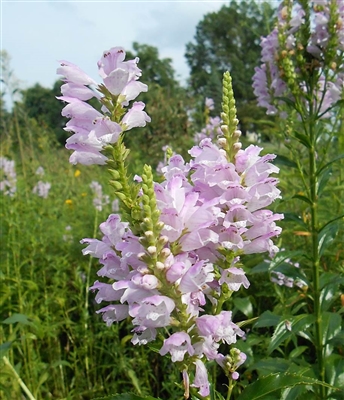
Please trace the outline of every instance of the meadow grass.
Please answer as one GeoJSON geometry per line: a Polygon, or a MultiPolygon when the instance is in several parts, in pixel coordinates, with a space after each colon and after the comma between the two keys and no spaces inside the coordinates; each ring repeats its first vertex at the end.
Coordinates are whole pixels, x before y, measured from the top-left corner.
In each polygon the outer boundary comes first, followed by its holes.
{"type": "MultiPolygon", "coordinates": [[[[68,161],[68,152],[55,144],[48,129],[37,125],[36,121],[26,119],[17,124],[15,118],[10,122],[2,139],[2,157],[15,161],[17,180],[17,192],[12,198],[0,192],[1,210],[0,248],[1,262],[1,322],[0,326],[1,352],[0,399],[88,399],[121,392],[130,391],[142,395],[148,394],[167,399],[178,399],[182,391],[175,382],[180,382],[180,376],[167,358],[160,357],[156,349],[130,345],[131,331],[130,320],[107,327],[96,312],[101,306],[97,304],[88,288],[97,279],[96,272],[99,268],[95,260],[82,255],[80,240],[87,237],[99,237],[98,225],[110,214],[113,197],[106,173],[98,167],[71,166],[68,161]],[[90,187],[92,181],[98,181],[111,201],[99,211],[93,205],[94,195],[90,187]],[[47,198],[43,198],[32,192],[39,179],[52,184],[47,198]],[[38,167],[43,167],[45,172],[40,178],[36,173],[38,167]],[[24,394],[23,385],[27,387],[29,394],[24,394]]],[[[229,304],[237,321],[263,314],[270,316],[269,323],[248,326],[247,340],[238,342],[237,346],[249,356],[234,395],[240,392],[241,388],[261,375],[275,371],[302,368],[303,363],[315,361],[309,343],[297,341],[294,337],[267,353],[276,324],[310,307],[306,300],[307,289],[292,290],[271,283],[265,262],[266,255],[243,257],[251,284],[250,289],[229,304]]],[[[291,252],[307,247],[308,238],[302,225],[307,223],[307,205],[293,198],[301,190],[294,169],[281,165],[279,188],[284,198],[274,204],[275,212],[294,211],[282,223],[284,230],[278,246],[291,252]],[[292,214],[300,216],[294,225],[292,214]]],[[[328,220],[330,209],[333,216],[339,214],[343,196],[343,171],[340,165],[334,165],[331,171],[332,184],[327,187],[323,195],[326,199],[320,213],[322,220],[328,220]]],[[[344,232],[340,227],[322,254],[324,269],[330,273],[341,271],[344,257],[341,247],[344,232]]],[[[284,145],[277,141],[264,144],[265,152],[275,152],[291,157],[284,145]]],[[[335,313],[341,307],[337,288],[330,293],[335,300],[328,304],[335,313]]],[[[220,392],[224,378],[220,375],[217,380],[220,392]]],[[[140,161],[136,153],[132,164],[137,167],[140,161]]]]}

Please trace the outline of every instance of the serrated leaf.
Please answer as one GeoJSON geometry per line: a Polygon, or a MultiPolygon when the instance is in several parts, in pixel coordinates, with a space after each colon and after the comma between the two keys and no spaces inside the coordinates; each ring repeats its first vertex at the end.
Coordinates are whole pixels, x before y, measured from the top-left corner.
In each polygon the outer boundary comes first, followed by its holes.
{"type": "Polygon", "coordinates": [[[335,390],[332,386],[318,380],[304,376],[295,374],[287,373],[276,373],[278,374],[273,374],[260,378],[253,383],[247,386],[237,399],[238,400],[251,400],[266,399],[266,396],[274,392],[284,389],[300,385],[319,385],[334,389],[335,390]]]}

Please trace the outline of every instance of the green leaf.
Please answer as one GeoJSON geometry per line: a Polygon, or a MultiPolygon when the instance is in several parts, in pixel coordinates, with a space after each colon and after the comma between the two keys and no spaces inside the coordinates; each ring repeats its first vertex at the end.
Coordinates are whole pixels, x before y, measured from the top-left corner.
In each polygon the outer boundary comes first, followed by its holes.
{"type": "Polygon", "coordinates": [[[277,100],[278,100],[282,101],[287,104],[291,107],[297,111],[299,110],[296,107],[296,105],[294,101],[287,97],[281,96],[279,96],[274,98],[277,100]]]}
{"type": "Polygon", "coordinates": [[[259,273],[261,273],[268,272],[269,270],[270,262],[263,261],[255,266],[255,267],[250,270],[249,269],[248,275],[259,273]]]}
{"type": "Polygon", "coordinates": [[[303,201],[311,205],[312,205],[312,202],[308,197],[298,194],[295,195],[291,197],[294,198],[295,198],[303,201]]]}
{"type": "Polygon", "coordinates": [[[320,302],[321,310],[324,311],[328,311],[330,307],[339,297],[339,285],[343,282],[344,278],[338,277],[338,281],[336,281],[331,284],[326,285],[321,291],[320,294],[320,302]]]}
{"type": "Polygon", "coordinates": [[[265,311],[265,312],[261,314],[258,320],[254,325],[254,328],[266,327],[275,326],[280,322],[281,318],[281,316],[273,314],[271,311],[265,311]]]}
{"type": "Polygon", "coordinates": [[[320,196],[327,184],[332,175],[332,169],[327,169],[321,176],[318,181],[317,189],[317,193],[319,197],[320,196]]]}
{"type": "Polygon", "coordinates": [[[319,385],[335,389],[330,385],[315,379],[300,375],[288,373],[276,373],[278,374],[273,374],[260,378],[253,383],[247,386],[237,399],[238,400],[249,400],[266,399],[266,396],[274,392],[292,387],[299,385],[319,385]]]}
{"type": "Polygon", "coordinates": [[[284,262],[287,259],[299,256],[304,254],[304,252],[302,251],[281,251],[277,253],[277,254],[272,260],[270,264],[269,269],[270,271],[274,269],[284,262]]]}
{"type": "Polygon", "coordinates": [[[344,214],[342,214],[333,219],[329,221],[325,224],[319,229],[319,233],[321,233],[324,229],[330,225],[334,224],[334,223],[340,219],[344,218],[344,214]]]}
{"type": "Polygon", "coordinates": [[[309,148],[311,148],[311,143],[308,136],[304,134],[298,132],[294,132],[294,135],[297,140],[306,147],[309,148]]]}
{"type": "Polygon", "coordinates": [[[5,356],[10,348],[11,348],[12,342],[5,342],[0,345],[0,359],[5,356]]]}
{"type": "Polygon", "coordinates": [[[150,396],[146,396],[144,397],[131,393],[124,393],[122,394],[117,394],[104,397],[99,397],[92,399],[95,400],[159,400],[161,399],[150,396]]]}
{"type": "Polygon", "coordinates": [[[299,346],[290,352],[289,357],[290,359],[297,358],[305,351],[310,348],[308,347],[310,346],[299,346]]]}
{"type": "Polygon", "coordinates": [[[339,227],[338,223],[333,222],[335,223],[328,225],[323,229],[321,231],[318,236],[318,248],[319,256],[322,256],[324,252],[326,249],[334,239],[337,234],[339,227]]]}
{"type": "Polygon", "coordinates": [[[244,297],[246,298],[235,298],[234,297],[233,302],[236,307],[240,311],[246,316],[249,318],[252,318],[253,316],[253,307],[251,301],[249,297],[244,297]]]}
{"type": "Polygon", "coordinates": [[[333,346],[329,345],[330,340],[340,333],[341,329],[341,318],[339,314],[335,313],[328,312],[324,312],[323,314],[322,312],[322,342],[325,347],[325,352],[329,353],[328,356],[330,353],[329,351],[332,347],[333,346]]]}
{"type": "Polygon", "coordinates": [[[309,229],[308,228],[307,224],[305,224],[301,217],[298,214],[290,212],[283,212],[284,216],[284,221],[288,222],[291,221],[298,223],[302,228],[307,229],[309,229]]]}
{"type": "MultiPolygon", "coordinates": [[[[342,388],[343,391],[344,386],[344,361],[343,357],[337,354],[333,354],[328,357],[325,360],[326,377],[329,384],[333,385],[334,387],[341,388],[342,388]]],[[[343,392],[341,393],[344,394],[343,392]]]]}
{"type": "Polygon", "coordinates": [[[301,337],[310,338],[306,330],[314,321],[314,316],[307,314],[302,314],[294,317],[291,317],[287,320],[282,320],[277,326],[271,339],[267,352],[269,354],[273,351],[283,342],[288,338],[296,334],[302,333],[301,337]]]}
{"type": "Polygon", "coordinates": [[[291,160],[285,156],[281,155],[277,155],[276,159],[274,160],[274,164],[288,167],[293,168],[297,168],[297,163],[291,160]]]}
{"type": "Polygon", "coordinates": [[[21,323],[25,325],[32,325],[32,323],[27,316],[23,314],[16,313],[9,317],[3,321],[2,322],[2,323],[7,324],[21,323]]]}
{"type": "Polygon", "coordinates": [[[318,170],[316,173],[317,176],[320,176],[323,172],[324,171],[335,162],[339,160],[344,158],[344,154],[341,154],[336,157],[320,168],[318,170]]]}

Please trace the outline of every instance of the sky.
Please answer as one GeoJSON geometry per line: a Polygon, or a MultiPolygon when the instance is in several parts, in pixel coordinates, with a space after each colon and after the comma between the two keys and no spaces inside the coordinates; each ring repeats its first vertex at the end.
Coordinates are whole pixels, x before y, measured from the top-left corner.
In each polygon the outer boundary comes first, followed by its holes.
{"type": "Polygon", "coordinates": [[[187,42],[193,41],[197,25],[207,13],[217,11],[230,1],[218,0],[197,1],[175,0],[168,1],[160,0],[101,0],[97,1],[31,0],[1,0],[1,50],[5,50],[10,56],[10,67],[15,77],[19,79],[21,88],[26,88],[38,83],[46,87],[51,87],[58,77],[56,71],[59,60],[67,60],[77,65],[93,78],[99,81],[97,69],[97,62],[104,51],[116,46],[121,46],[131,51],[133,41],[158,47],[160,58],[171,57],[179,80],[185,84],[189,71],[184,55],[187,42]]]}

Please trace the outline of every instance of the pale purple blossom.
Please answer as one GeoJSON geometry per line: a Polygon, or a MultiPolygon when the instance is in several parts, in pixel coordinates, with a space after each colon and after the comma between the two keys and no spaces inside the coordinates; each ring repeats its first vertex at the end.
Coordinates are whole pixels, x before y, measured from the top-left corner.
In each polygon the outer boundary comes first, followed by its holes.
{"type": "Polygon", "coordinates": [[[196,366],[196,372],[194,381],[191,387],[195,387],[199,389],[199,394],[203,397],[209,396],[210,392],[210,390],[208,376],[207,370],[204,364],[201,360],[197,359],[194,363],[196,366]]]}
{"type": "Polygon", "coordinates": [[[103,101],[102,85],[116,98],[107,99],[115,106],[119,104],[122,108],[129,106],[129,101],[133,100],[142,92],[147,90],[147,85],[138,81],[142,71],[137,67],[138,59],[124,61],[125,53],[123,48],[116,47],[104,52],[98,63],[99,74],[103,79],[103,83],[99,85],[79,68],[75,65],[66,61],[61,61],[57,73],[63,76],[64,84],[61,88],[62,94],[58,99],[68,104],[62,109],[62,115],[70,119],[65,128],[69,132],[73,132],[72,136],[67,139],[66,148],[74,151],[69,159],[72,164],[80,163],[86,165],[97,164],[104,165],[108,159],[102,152],[104,147],[108,144],[115,144],[124,130],[145,126],[151,119],[143,110],[145,105],[141,102],[136,102],[125,114],[119,123],[113,121],[109,118],[111,114],[107,107],[108,103],[103,104],[100,112],[86,102],[95,96],[101,103],[103,101]]]}
{"type": "Polygon", "coordinates": [[[49,182],[38,181],[36,185],[34,187],[32,191],[32,192],[40,197],[47,199],[51,185],[49,182]]]}
{"type": "Polygon", "coordinates": [[[94,195],[93,202],[94,207],[99,211],[102,211],[103,207],[110,203],[110,199],[108,195],[104,195],[102,190],[102,186],[96,181],[91,181],[93,182],[89,185],[94,195]]]}
{"type": "Polygon", "coordinates": [[[1,180],[0,183],[0,191],[3,191],[5,195],[9,195],[9,196],[13,197],[16,192],[16,188],[17,178],[15,168],[15,162],[14,160],[10,160],[5,157],[0,157],[0,168],[3,172],[2,182],[1,180]]]}
{"type": "Polygon", "coordinates": [[[191,344],[191,340],[189,335],[185,332],[178,332],[173,334],[169,338],[164,340],[163,346],[159,352],[161,355],[165,355],[169,352],[171,354],[172,362],[183,361],[185,353],[188,353],[191,357],[195,351],[191,344]]]}

